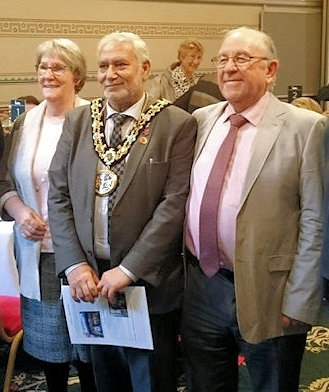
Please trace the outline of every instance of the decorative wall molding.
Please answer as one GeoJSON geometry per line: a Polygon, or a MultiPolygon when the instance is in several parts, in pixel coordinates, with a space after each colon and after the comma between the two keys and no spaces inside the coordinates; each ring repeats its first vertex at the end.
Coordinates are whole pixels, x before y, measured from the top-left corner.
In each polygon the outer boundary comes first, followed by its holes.
{"type": "MultiPolygon", "coordinates": [[[[32,84],[37,83],[37,77],[35,74],[27,73],[16,74],[14,75],[10,74],[0,73],[0,84],[32,84]]],[[[97,82],[97,72],[88,72],[87,79],[86,77],[86,82],[97,82]]],[[[197,73],[198,77],[206,73],[210,73],[214,70],[204,69],[203,72],[197,73]]],[[[163,71],[158,71],[154,70],[154,72],[153,70],[150,76],[155,75],[163,71]]]]}
{"type": "Polygon", "coordinates": [[[17,84],[27,83],[27,84],[36,82],[37,78],[35,74],[25,73],[15,73],[15,75],[10,74],[0,73],[0,83],[5,84],[14,84],[19,83],[17,84]]]}
{"type": "MultiPolygon", "coordinates": [[[[323,0],[161,0],[171,3],[188,3],[211,4],[215,4],[217,3],[223,5],[223,4],[234,5],[273,5],[294,6],[301,6],[306,7],[304,6],[312,7],[316,6],[320,7],[323,0]]],[[[140,1],[159,2],[154,0],[132,0],[134,1],[140,1]]]]}
{"type": "MultiPolygon", "coordinates": [[[[6,73],[0,73],[0,83],[3,84],[30,84],[37,83],[37,77],[35,73],[17,73],[14,75],[6,73]]],[[[97,73],[95,72],[90,72],[86,78],[86,82],[93,82],[97,81],[97,73]]]]}
{"type": "MultiPolygon", "coordinates": [[[[145,39],[150,38],[164,39],[173,38],[177,39],[189,36],[206,39],[217,39],[222,36],[225,31],[238,26],[231,24],[223,24],[169,23],[140,23],[136,22],[126,23],[111,21],[92,21],[72,20],[32,19],[0,18],[0,37],[22,37],[26,38],[49,37],[91,38],[99,38],[114,31],[130,31],[139,35],[145,39]]],[[[258,28],[257,25],[252,27],[258,28]]]]}
{"type": "MultiPolygon", "coordinates": [[[[59,37],[70,38],[91,39],[100,39],[101,37],[114,31],[130,31],[135,33],[145,39],[183,39],[190,37],[206,40],[219,40],[228,29],[234,28],[240,26],[237,24],[213,24],[191,23],[141,23],[135,22],[99,21],[75,20],[41,19],[7,18],[0,18],[0,37],[21,38],[40,38],[47,39],[59,37]]],[[[24,73],[0,73],[0,83],[9,85],[22,84],[33,84],[37,83],[36,73],[26,72],[24,73]]],[[[95,72],[88,73],[87,82],[97,82],[97,76],[95,72]]],[[[250,27],[259,28],[259,25],[250,25],[250,27]]]]}

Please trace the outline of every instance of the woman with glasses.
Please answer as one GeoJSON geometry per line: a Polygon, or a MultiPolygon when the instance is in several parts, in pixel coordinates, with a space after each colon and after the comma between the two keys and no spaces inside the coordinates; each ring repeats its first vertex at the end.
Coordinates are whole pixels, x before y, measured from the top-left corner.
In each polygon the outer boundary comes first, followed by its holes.
{"type": "Polygon", "coordinates": [[[165,72],[150,78],[146,83],[146,88],[149,94],[156,99],[165,98],[173,102],[187,91],[198,82],[199,78],[200,77],[195,74],[201,63],[203,58],[203,54],[204,50],[202,45],[199,41],[193,40],[185,40],[180,45],[178,49],[178,60],[169,66],[165,72]]]}
{"type": "Polygon", "coordinates": [[[48,194],[48,169],[62,131],[65,114],[75,107],[90,103],[78,97],[77,93],[82,89],[86,79],[86,61],[79,48],[75,43],[67,39],[54,39],[41,43],[36,50],[36,68],[39,84],[44,100],[37,106],[18,117],[13,126],[13,138],[9,157],[7,179],[0,179],[0,209],[3,219],[14,219],[14,246],[20,277],[21,305],[24,335],[24,351],[41,361],[46,377],[49,392],[66,392],[69,373],[69,366],[72,361],[78,370],[82,391],[91,392],[95,389],[88,348],[84,346],[75,346],[71,345],[66,325],[63,307],[60,298],[60,280],[55,273],[55,259],[48,222],[47,198],[48,194]]]}

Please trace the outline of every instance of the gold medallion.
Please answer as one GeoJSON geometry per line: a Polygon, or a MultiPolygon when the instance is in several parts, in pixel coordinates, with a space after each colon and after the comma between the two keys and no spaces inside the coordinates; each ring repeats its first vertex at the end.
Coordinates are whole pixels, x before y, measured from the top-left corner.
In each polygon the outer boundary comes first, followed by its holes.
{"type": "Polygon", "coordinates": [[[113,192],[116,188],[118,184],[118,178],[116,174],[112,170],[108,169],[103,169],[98,172],[96,176],[95,185],[95,191],[97,195],[102,196],[107,196],[113,192]]]}

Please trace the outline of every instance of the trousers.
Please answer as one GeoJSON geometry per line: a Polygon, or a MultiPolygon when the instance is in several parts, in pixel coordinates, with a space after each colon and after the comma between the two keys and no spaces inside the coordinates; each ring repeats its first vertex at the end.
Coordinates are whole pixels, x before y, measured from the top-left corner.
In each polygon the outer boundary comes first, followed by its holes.
{"type": "Polygon", "coordinates": [[[182,340],[186,361],[187,386],[189,392],[238,392],[238,356],[241,352],[245,357],[252,387],[254,392],[298,392],[299,377],[306,340],[306,333],[282,336],[255,344],[248,343],[241,336],[236,316],[234,281],[219,272],[211,278],[206,277],[198,266],[189,265],[188,270],[187,285],[184,297],[182,320],[182,340]]]}
{"type": "Polygon", "coordinates": [[[98,392],[177,392],[177,369],[178,337],[180,322],[181,310],[175,310],[165,314],[150,315],[150,321],[153,340],[154,350],[148,350],[125,347],[97,345],[92,346],[92,359],[97,389],[98,392]]]}

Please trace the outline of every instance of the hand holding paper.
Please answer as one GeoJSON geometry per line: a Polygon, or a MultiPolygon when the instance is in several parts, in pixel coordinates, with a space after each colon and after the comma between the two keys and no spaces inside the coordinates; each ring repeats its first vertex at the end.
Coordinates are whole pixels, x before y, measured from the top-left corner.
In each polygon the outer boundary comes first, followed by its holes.
{"type": "Polygon", "coordinates": [[[118,293],[116,304],[110,304],[105,297],[100,296],[96,298],[94,302],[75,302],[71,296],[69,286],[62,286],[62,293],[65,312],[70,337],[72,344],[105,344],[146,349],[153,349],[153,343],[146,297],[145,287],[128,287],[118,293]]]}
{"type": "Polygon", "coordinates": [[[98,295],[98,291],[97,286],[99,279],[96,273],[92,267],[88,264],[83,264],[70,272],[67,277],[68,282],[70,286],[70,292],[72,297],[74,301],[79,302],[80,300],[90,302],[94,302],[94,300],[98,295]]]}
{"type": "Polygon", "coordinates": [[[127,274],[122,271],[119,267],[115,267],[103,273],[103,274],[97,286],[98,289],[101,295],[106,298],[111,302],[114,301],[116,293],[121,290],[130,285],[132,281],[127,274]]]}

